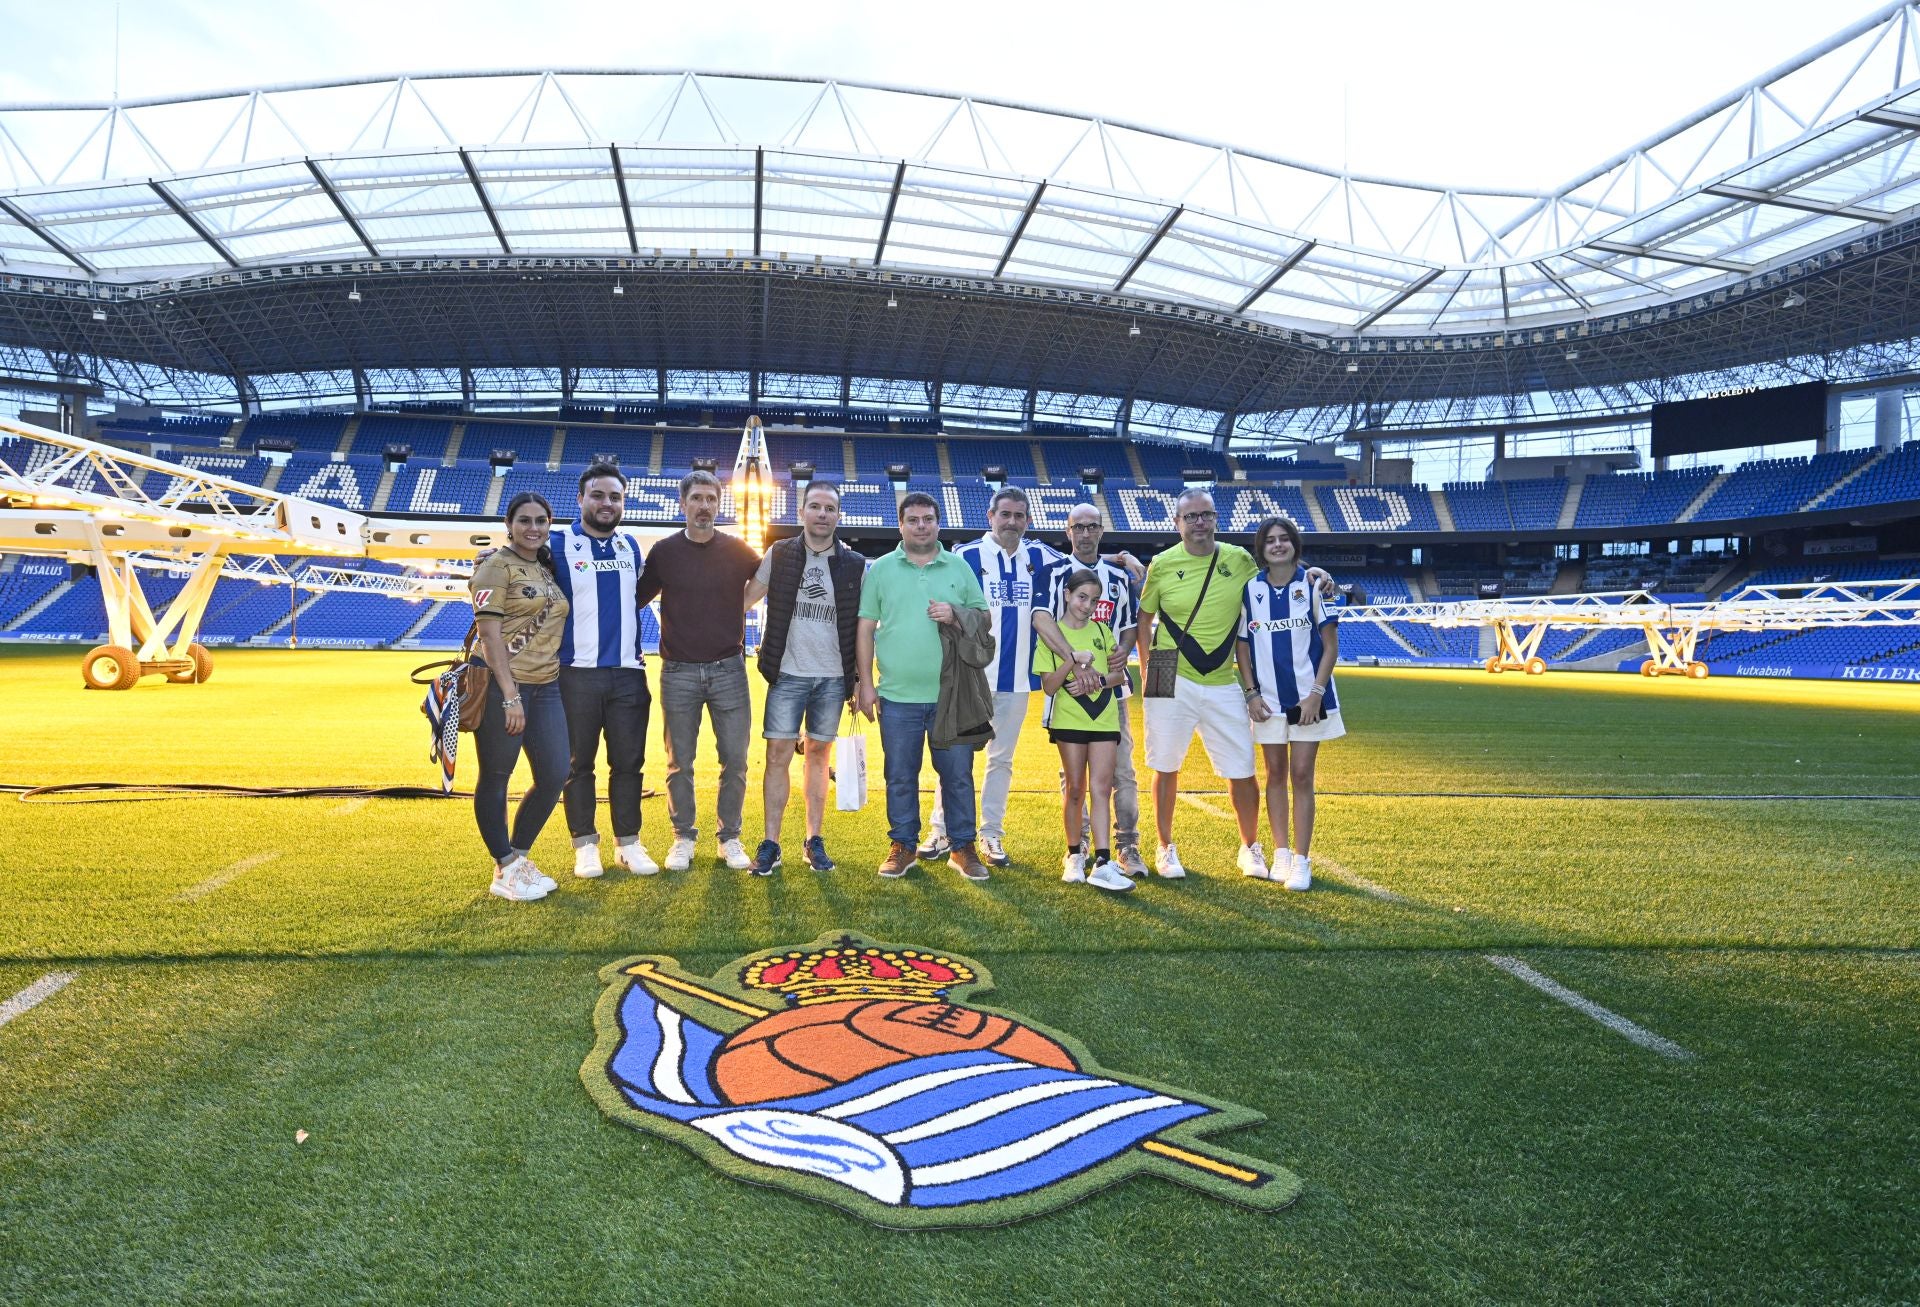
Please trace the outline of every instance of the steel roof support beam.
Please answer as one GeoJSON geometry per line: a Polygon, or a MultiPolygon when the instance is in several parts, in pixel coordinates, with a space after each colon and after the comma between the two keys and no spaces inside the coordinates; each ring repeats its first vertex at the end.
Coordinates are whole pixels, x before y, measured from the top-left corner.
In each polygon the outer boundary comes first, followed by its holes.
{"type": "Polygon", "coordinates": [[[1557,287],[1560,291],[1579,303],[1583,310],[1592,311],[1592,304],[1576,291],[1562,278],[1558,276],[1541,261],[1536,260],[1533,264],[1539,272],[1557,287]]]}
{"type": "Polygon", "coordinates": [[[1012,233],[994,270],[993,276],[999,279],[1007,265],[1015,248],[1022,237],[1047,188],[1047,183],[1044,179],[1036,187],[1012,233]]]}
{"type": "Polygon", "coordinates": [[[1309,241],[1282,261],[1267,278],[1235,307],[1235,314],[1243,314],[1255,303],[1272,289],[1283,277],[1303,260],[1316,246],[1315,242],[1309,241]]]}
{"type": "Polygon", "coordinates": [[[158,180],[149,180],[149,186],[162,201],[193,231],[196,236],[211,248],[232,268],[239,269],[243,266],[216,236],[158,180]]]}
{"type": "Polygon", "coordinates": [[[1393,310],[1417,294],[1445,272],[1443,268],[1433,268],[1365,317],[1352,330],[1358,335],[1393,310]]]}
{"type": "Polygon", "coordinates": [[[903,159],[896,169],[872,263],[877,267],[881,262],[889,236],[904,178],[907,164],[903,159]]]}
{"type": "Polygon", "coordinates": [[[630,252],[637,255],[639,251],[628,189],[624,175],[624,171],[617,145],[609,145],[609,151],[629,244],[630,252]]]}
{"type": "Polygon", "coordinates": [[[1587,247],[1607,253],[1620,254],[1692,266],[1707,267],[1747,275],[1755,271],[1755,265],[1723,259],[1674,253],[1655,248],[1610,241],[1596,240],[1587,243],[1587,247]]]}
{"type": "Polygon", "coordinates": [[[458,154],[482,209],[504,253],[510,256],[513,252],[468,151],[461,147],[458,154]]]}
{"type": "Polygon", "coordinates": [[[763,204],[765,179],[764,158],[764,148],[756,148],[755,154],[753,242],[753,253],[756,258],[761,257],[762,249],[763,215],[764,211],[763,204]]]}
{"type": "Polygon", "coordinates": [[[1800,198],[1789,194],[1779,194],[1722,184],[1705,188],[1705,193],[1721,197],[1818,214],[1886,224],[1893,221],[1893,215],[1873,210],[1847,205],[1838,205],[1800,198]]]}
{"type": "Polygon", "coordinates": [[[376,258],[381,257],[378,250],[330,180],[321,169],[315,160],[309,157],[304,162],[316,183],[333,204],[351,230],[370,255],[376,258]]]}
{"type": "Polygon", "coordinates": [[[0,208],[64,258],[82,269],[91,276],[98,276],[100,269],[61,241],[12,201],[0,197],[0,208]]]}
{"type": "Polygon", "coordinates": [[[1144,264],[1156,247],[1172,228],[1184,211],[1184,206],[1180,205],[1170,211],[1116,282],[1112,289],[1115,293],[1123,288],[1144,264]]]}

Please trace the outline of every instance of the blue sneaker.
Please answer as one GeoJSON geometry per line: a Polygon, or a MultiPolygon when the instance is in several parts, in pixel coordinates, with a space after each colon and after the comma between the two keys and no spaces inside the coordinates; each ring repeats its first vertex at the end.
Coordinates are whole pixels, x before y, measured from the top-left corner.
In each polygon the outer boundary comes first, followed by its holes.
{"type": "Polygon", "coordinates": [[[757,847],[755,859],[751,865],[751,872],[757,876],[771,876],[782,864],[780,844],[770,840],[763,839],[757,847]]]}
{"type": "Polygon", "coordinates": [[[812,869],[821,872],[833,871],[836,865],[826,852],[823,837],[815,836],[807,839],[804,846],[807,859],[812,869]]]}

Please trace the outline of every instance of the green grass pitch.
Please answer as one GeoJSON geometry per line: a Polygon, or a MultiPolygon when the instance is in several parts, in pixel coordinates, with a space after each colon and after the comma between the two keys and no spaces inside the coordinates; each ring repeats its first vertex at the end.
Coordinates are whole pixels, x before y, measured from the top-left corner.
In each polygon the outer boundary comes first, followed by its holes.
{"type": "MultiPolygon", "coordinates": [[[[0,1029],[0,1303],[802,1302],[829,1295],[869,1302],[1899,1302],[1920,1299],[1920,961],[1920,687],[1343,670],[1349,737],[1322,749],[1317,888],[1305,896],[1238,876],[1225,794],[1196,749],[1177,826],[1192,878],[1116,899],[1063,883],[1053,754],[1036,724],[1023,737],[1008,842],[1018,862],[977,888],[940,865],[883,883],[884,805],[827,819],[837,873],[804,870],[795,802],[782,874],[762,882],[703,857],[688,874],[576,881],[558,815],[535,854],[563,883],[545,902],[512,906],[486,896],[487,862],[464,801],[192,798],[0,802],[0,1002],[52,970],[77,973],[71,986],[0,1029]],[[1052,1215],[1002,1229],[901,1234],[722,1176],[676,1146],[607,1122],[579,1086],[601,965],[632,953],[670,953],[692,972],[841,926],[903,944],[956,949],[991,965],[998,1003],[1079,1037],[1110,1067],[1259,1109],[1269,1120],[1218,1141],[1294,1170],[1307,1188],[1294,1208],[1264,1216],[1138,1178],[1052,1215]],[[1692,1052],[1685,1062],[1658,1056],[1488,964],[1507,954],[1692,1052]]],[[[209,684],[84,693],[73,649],[0,652],[5,724],[0,783],[432,784],[410,654],[222,651],[209,684]]],[[[645,802],[649,846],[664,854],[665,806],[645,802]]],[[[745,834],[760,831],[757,745],[745,834]]],[[[663,774],[657,722],[648,782],[663,774]]]]}

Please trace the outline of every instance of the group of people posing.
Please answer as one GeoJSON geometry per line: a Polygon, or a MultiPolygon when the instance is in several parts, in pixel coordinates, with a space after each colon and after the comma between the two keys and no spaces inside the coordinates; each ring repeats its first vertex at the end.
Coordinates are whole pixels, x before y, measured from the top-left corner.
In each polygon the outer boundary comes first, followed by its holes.
{"type": "Polygon", "coordinates": [[[1102,514],[1091,504],[1071,510],[1066,553],[1029,537],[1028,497],[1014,486],[994,493],[987,535],[950,550],[941,545],[938,502],[916,491],[899,500],[899,547],[871,563],[839,539],[839,490],[827,481],[807,484],[799,509],[800,531],[763,554],[716,528],[722,485],[710,472],[691,472],[679,485],[684,528],[644,549],[623,529],[626,481],[617,466],[596,463],[581,475],[575,520],[560,528],[545,498],[522,492],[506,508],[507,545],[478,559],[471,581],[475,656],[492,673],[475,739],[480,768],[473,808],[494,866],[490,893],[515,902],[542,898],[557,886],[528,856],[555,805],[563,801],[579,877],[601,877],[596,770],[604,740],[616,865],[641,876],[661,871],[642,841],[642,773],[653,699],[641,646],[640,610],[659,599],[658,698],[664,715],[671,872],[692,867],[699,838],[693,770],[704,715],[721,765],[715,808],[717,855],[729,868],[770,876],[781,867],[792,758],[804,749],[805,864],[817,872],[835,869],[823,837],[833,743],[848,712],[878,721],[890,845],[878,873],[891,878],[940,858],[970,881],[1011,863],[1005,827],[1016,747],[1034,692],[1047,696],[1043,724],[1060,755],[1065,880],[1125,894],[1150,872],[1139,845],[1140,806],[1132,755],[1130,654],[1138,650],[1157,842],[1152,870],[1169,879],[1187,875],[1173,836],[1181,766],[1196,734],[1231,793],[1243,875],[1309,889],[1317,745],[1344,734],[1332,676],[1338,648],[1331,577],[1305,566],[1298,527],[1276,516],[1255,528],[1252,551],[1220,540],[1212,496],[1189,489],[1174,506],[1181,539],[1143,566],[1128,553],[1101,554],[1102,514]],[[762,712],[764,833],[751,856],[741,836],[752,712],[745,661],[745,613],[765,601],[757,663],[768,685],[762,712]],[[1271,860],[1260,842],[1255,744],[1264,755],[1271,860]],[[919,776],[929,755],[939,782],[923,843],[919,776]],[[508,820],[507,784],[524,750],[533,782],[508,820]],[[973,757],[984,747],[987,768],[976,806],[973,757]]]}

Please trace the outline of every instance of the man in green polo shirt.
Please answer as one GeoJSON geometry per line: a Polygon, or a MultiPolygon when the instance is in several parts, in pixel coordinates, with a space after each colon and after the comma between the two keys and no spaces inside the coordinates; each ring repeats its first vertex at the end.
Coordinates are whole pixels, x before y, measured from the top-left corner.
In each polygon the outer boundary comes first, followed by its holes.
{"type": "Polygon", "coordinates": [[[919,779],[922,757],[931,751],[952,845],[949,863],[969,880],[985,880],[989,874],[976,855],[972,748],[932,749],[929,740],[937,707],[943,651],[938,624],[954,622],[956,607],[986,609],[985,597],[971,568],[940,545],[938,505],[930,495],[914,491],[903,497],[899,504],[900,547],[871,566],[861,591],[856,649],[856,708],[871,718],[878,707],[891,848],[878,873],[889,878],[903,875],[914,860],[920,826],[919,779]]]}
{"type": "Polygon", "coordinates": [[[1181,766],[1193,737],[1198,734],[1217,773],[1228,782],[1241,841],[1241,860],[1260,854],[1256,846],[1259,796],[1250,723],[1233,654],[1245,586],[1259,571],[1251,555],[1242,547],[1217,541],[1217,513],[1211,495],[1191,488],[1178,498],[1174,511],[1182,541],[1152,558],[1141,597],[1137,639],[1142,668],[1148,667],[1151,649],[1175,649],[1180,653],[1173,697],[1145,697],[1146,764],[1152,771],[1159,848],[1157,870],[1162,877],[1179,878],[1186,874],[1171,836],[1181,766]]]}

